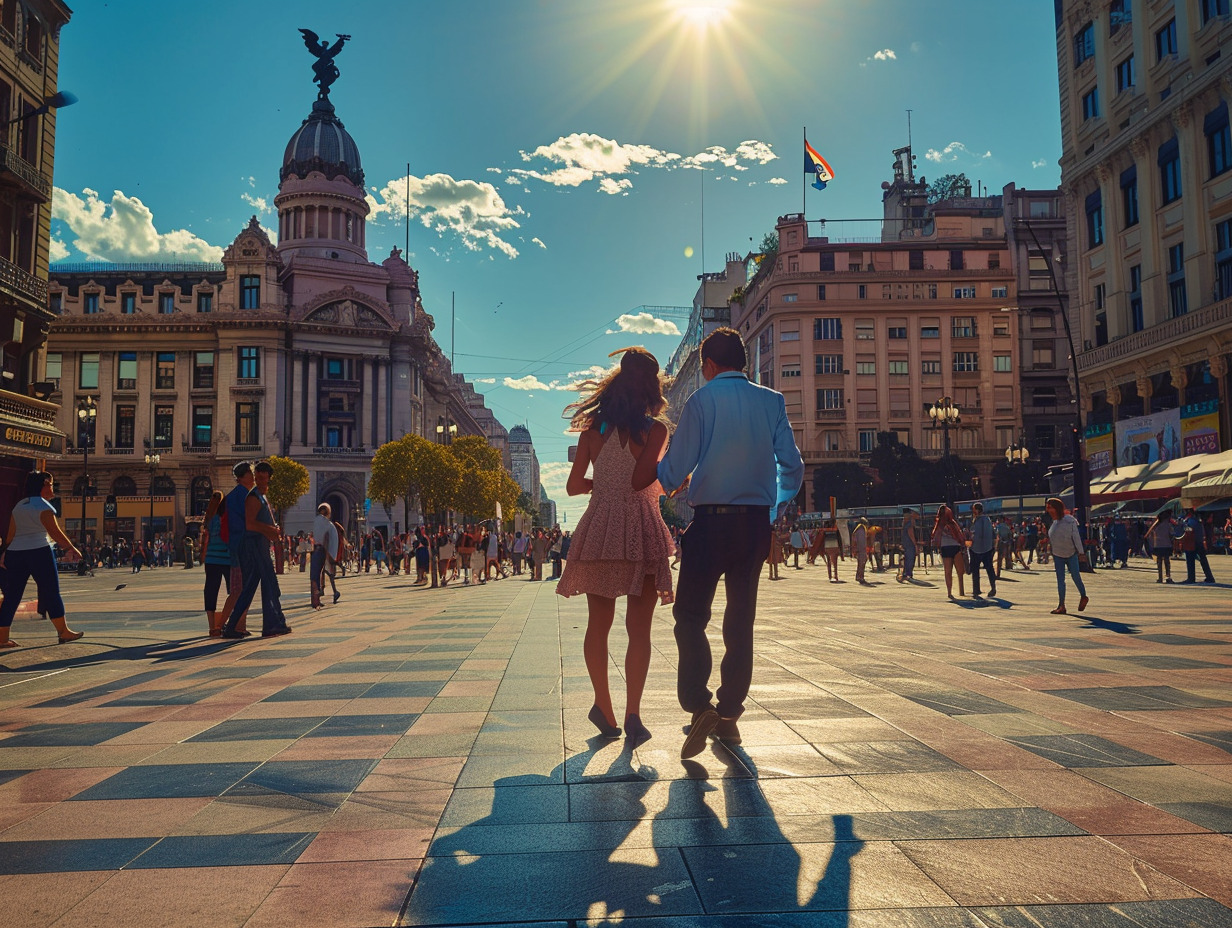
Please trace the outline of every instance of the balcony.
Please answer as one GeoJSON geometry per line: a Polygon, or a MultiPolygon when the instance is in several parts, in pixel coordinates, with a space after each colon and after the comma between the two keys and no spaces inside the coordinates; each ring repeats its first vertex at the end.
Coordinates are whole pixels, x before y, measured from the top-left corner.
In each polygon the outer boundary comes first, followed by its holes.
{"type": "Polygon", "coordinates": [[[815,420],[844,420],[846,417],[846,409],[822,409],[815,412],[815,420]]]}
{"type": "Polygon", "coordinates": [[[0,291],[17,299],[44,314],[48,313],[48,295],[47,282],[36,277],[10,261],[0,258],[0,291]]]}
{"type": "Polygon", "coordinates": [[[104,455],[125,455],[130,456],[135,454],[135,449],[132,447],[104,447],[104,455]]]}
{"type": "Polygon", "coordinates": [[[0,447],[11,453],[16,452],[22,455],[36,458],[52,455],[58,455],[64,453],[65,437],[55,426],[56,413],[60,410],[58,404],[50,403],[0,389],[0,447]]]}
{"type": "Polygon", "coordinates": [[[214,451],[212,443],[198,444],[182,441],[181,446],[183,452],[188,454],[201,455],[212,455],[214,451]]]}
{"type": "Polygon", "coordinates": [[[263,455],[263,446],[260,444],[232,444],[231,449],[232,453],[241,454],[246,454],[263,455]]]}
{"type": "Polygon", "coordinates": [[[1081,374],[1111,365],[1142,354],[1157,353],[1193,338],[1209,337],[1215,329],[1232,324],[1232,297],[1205,306],[1184,315],[1169,319],[1159,324],[1078,355],[1077,364],[1081,374]]]}
{"type": "Polygon", "coordinates": [[[362,392],[362,383],[358,380],[328,379],[323,379],[318,382],[319,391],[323,393],[353,393],[357,394],[362,392]]]}
{"type": "Polygon", "coordinates": [[[35,166],[26,161],[5,145],[0,145],[0,182],[18,187],[26,194],[35,198],[41,203],[46,203],[51,197],[51,184],[46,180],[35,166]]]}
{"type": "Polygon", "coordinates": [[[369,453],[365,447],[344,447],[314,446],[311,453],[326,455],[366,455],[369,453]]]}

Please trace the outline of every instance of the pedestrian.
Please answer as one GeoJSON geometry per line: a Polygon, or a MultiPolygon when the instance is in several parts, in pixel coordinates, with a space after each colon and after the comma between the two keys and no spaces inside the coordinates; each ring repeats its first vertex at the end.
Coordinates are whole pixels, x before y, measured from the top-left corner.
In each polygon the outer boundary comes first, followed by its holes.
{"type": "Polygon", "coordinates": [[[793,558],[793,565],[795,569],[800,570],[804,569],[799,564],[800,555],[805,549],[804,534],[798,525],[792,524],[789,538],[789,543],[791,547],[793,558]]]}
{"type": "Polygon", "coordinates": [[[237,628],[241,616],[249,607],[259,587],[261,592],[263,625],[262,638],[275,637],[291,633],[280,603],[280,591],[271,555],[271,545],[279,543],[281,535],[266,496],[273,469],[267,461],[260,461],[253,469],[255,483],[245,499],[245,519],[240,554],[240,561],[243,585],[238,598],[225,624],[221,637],[234,639],[245,637],[237,628]]]}
{"type": "MultiPolygon", "coordinates": [[[[240,595],[243,585],[243,577],[240,562],[240,549],[245,532],[246,510],[246,501],[249,493],[256,484],[251,462],[244,461],[236,464],[232,470],[237,484],[225,497],[221,515],[222,523],[221,537],[226,541],[230,558],[228,596],[221,611],[221,617],[224,624],[240,595]]],[[[249,635],[246,624],[247,614],[247,608],[236,625],[236,630],[244,637],[249,635]]]]}
{"type": "Polygon", "coordinates": [[[1005,515],[996,525],[996,549],[997,553],[996,566],[996,573],[998,580],[1001,576],[1003,570],[1012,570],[1012,548],[1013,530],[1009,515],[1005,515]]]}
{"type": "Polygon", "coordinates": [[[686,490],[695,514],[681,541],[682,558],[673,615],[678,652],[678,701],[693,718],[681,752],[682,759],[701,753],[711,732],[728,744],[740,743],[738,723],[751,684],[757,587],[778,509],[795,499],[803,482],[804,465],[794,438],[782,394],[751,383],[743,372],[748,358],[738,331],[720,326],[703,341],[700,351],[704,384],[690,396],[682,410],[676,434],[657,470],[660,483],[675,495],[686,490]],[[713,662],[706,629],[711,617],[711,606],[720,576],[725,578],[726,606],[723,621],[724,656],[721,662],[716,708],[708,685],[713,662]]]}
{"type": "Polygon", "coordinates": [[[379,529],[373,533],[372,540],[372,556],[376,563],[376,571],[379,576],[382,572],[382,568],[386,560],[386,545],[383,533],[379,529]]]}
{"type": "Polygon", "coordinates": [[[61,644],[80,639],[84,633],[71,630],[67,625],[65,604],[60,593],[58,570],[53,544],[59,545],[70,559],[83,556],[60,527],[55,508],[50,502],[54,495],[54,479],[48,471],[36,470],[27,474],[23,497],[13,508],[0,558],[0,584],[3,590],[3,601],[0,605],[0,648],[17,648],[19,644],[9,637],[12,624],[29,580],[35,580],[39,612],[47,614],[55,628],[61,644]]]}
{"type": "Polygon", "coordinates": [[[534,561],[532,579],[538,581],[542,581],[544,564],[547,559],[550,543],[542,529],[537,529],[533,538],[531,547],[534,561]]]}
{"type": "Polygon", "coordinates": [[[1114,519],[1111,529],[1112,543],[1112,561],[1119,564],[1121,568],[1127,568],[1129,545],[1129,540],[1127,526],[1118,514],[1114,519]]]}
{"type": "Polygon", "coordinates": [[[516,531],[512,548],[513,574],[519,576],[522,572],[522,564],[526,550],[527,540],[521,531],[516,531]]]}
{"type": "MultiPolygon", "coordinates": [[[[416,530],[413,555],[416,568],[416,584],[426,584],[430,582],[431,560],[431,549],[428,534],[421,528],[416,530]]],[[[438,553],[438,574],[439,570],[439,551],[438,553]]]]}
{"type": "Polygon", "coordinates": [[[845,560],[842,537],[836,520],[830,519],[822,528],[820,532],[820,540],[821,552],[826,564],[829,583],[840,583],[838,568],[839,559],[845,560]]]}
{"type": "Polygon", "coordinates": [[[775,581],[780,580],[779,568],[783,561],[783,549],[784,543],[777,530],[772,529],[770,549],[767,559],[768,571],[768,580],[775,581]]]}
{"type": "Polygon", "coordinates": [[[1057,579],[1059,604],[1050,614],[1064,615],[1067,611],[1065,605],[1066,589],[1065,572],[1069,572],[1080,595],[1078,611],[1084,611],[1089,601],[1081,574],[1080,565],[1088,560],[1077,521],[1067,513],[1063,501],[1055,497],[1047,499],[1045,506],[1052,520],[1047,530],[1057,579]]]}
{"type": "Polygon", "coordinates": [[[931,544],[939,548],[943,563],[948,598],[954,601],[953,588],[953,574],[957,574],[959,596],[965,596],[963,580],[966,564],[964,552],[966,541],[951,509],[947,505],[943,504],[938,508],[931,537],[931,544]]]}
{"type": "Polygon", "coordinates": [[[973,595],[977,599],[981,597],[980,568],[984,566],[989,582],[989,596],[994,599],[997,595],[996,578],[993,562],[993,554],[996,541],[996,534],[990,517],[984,514],[982,502],[975,502],[972,507],[974,517],[971,527],[971,567],[973,595]]]}
{"type": "Polygon", "coordinates": [[[902,513],[902,519],[901,540],[903,552],[903,568],[897,577],[899,582],[903,582],[913,579],[915,562],[918,550],[918,538],[917,534],[919,518],[919,514],[913,509],[905,508],[902,513]]]}
{"type": "Polygon", "coordinates": [[[1151,553],[1156,558],[1157,576],[1157,583],[1173,583],[1170,564],[1175,536],[1171,510],[1165,507],[1143,534],[1151,548],[1151,553]]]}
{"type": "MultiPolygon", "coordinates": [[[[618,598],[625,597],[628,641],[624,665],[626,685],[624,728],[627,740],[635,746],[652,737],[640,718],[642,696],[651,657],[650,627],[657,603],[671,603],[673,586],[670,559],[674,545],[658,506],[661,493],[655,470],[668,436],[659,362],[643,348],[626,348],[617,367],[599,381],[588,381],[589,393],[565,409],[572,413],[570,429],[581,433],[566,489],[570,496],[590,494],[589,505],[575,528],[570,557],[556,590],[562,596],[587,595],[588,617],[583,649],[595,701],[587,717],[605,738],[620,736],[608,681],[608,640],[618,598]],[[593,479],[585,476],[593,463],[593,479]]],[[[543,555],[549,547],[540,530],[534,539],[536,570],[541,577],[543,555]]]]}
{"type": "Polygon", "coordinates": [[[229,595],[231,591],[231,560],[229,547],[222,536],[222,514],[226,511],[223,493],[219,490],[213,492],[206,510],[199,537],[199,547],[203,553],[203,565],[205,574],[204,595],[204,605],[210,637],[216,638],[221,636],[221,628],[225,615],[218,610],[219,589],[225,584],[229,595]]]}
{"type": "Polygon", "coordinates": [[[134,547],[130,562],[132,574],[139,574],[145,562],[144,542],[137,542],[134,547]]]}
{"type": "Polygon", "coordinates": [[[1206,541],[1206,530],[1195,509],[1191,508],[1187,517],[1184,521],[1185,531],[1182,541],[1186,559],[1187,578],[1183,583],[1192,584],[1196,582],[1196,564],[1201,563],[1204,574],[1204,582],[1208,584],[1216,583],[1207,558],[1206,541]]]}
{"type": "Polygon", "coordinates": [[[489,578],[491,569],[495,567],[496,573],[495,580],[503,579],[506,575],[500,561],[500,544],[499,529],[495,527],[488,534],[485,541],[485,549],[484,576],[485,580],[489,578]]]}
{"type": "Polygon", "coordinates": [[[866,586],[865,569],[868,557],[868,524],[866,519],[862,516],[849,525],[850,535],[850,546],[856,561],[856,583],[866,586]]]}
{"type": "Polygon", "coordinates": [[[338,538],[332,518],[332,510],[329,503],[322,502],[317,508],[317,515],[314,521],[312,532],[313,547],[310,553],[310,584],[312,608],[319,609],[323,607],[322,598],[326,561],[338,550],[338,538]]]}
{"type": "Polygon", "coordinates": [[[295,552],[298,560],[299,572],[306,572],[309,556],[313,547],[312,541],[307,537],[303,531],[299,531],[297,535],[295,552]]]}

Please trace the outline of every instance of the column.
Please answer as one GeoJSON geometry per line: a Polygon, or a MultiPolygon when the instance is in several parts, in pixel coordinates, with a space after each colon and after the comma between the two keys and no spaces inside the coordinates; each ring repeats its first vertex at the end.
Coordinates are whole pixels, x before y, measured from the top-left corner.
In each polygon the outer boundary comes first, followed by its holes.
{"type": "Polygon", "coordinates": [[[1153,391],[1153,386],[1150,377],[1141,377],[1136,380],[1137,391],[1143,403],[1143,414],[1148,416],[1151,412],[1151,399],[1153,391]]]}
{"type": "Polygon", "coordinates": [[[1227,357],[1222,354],[1214,354],[1209,359],[1209,369],[1212,376],[1217,380],[1218,388],[1220,435],[1220,449],[1223,450],[1232,445],[1232,416],[1229,409],[1229,400],[1228,377],[1229,366],[1227,357]]]}
{"type": "Polygon", "coordinates": [[[306,444],[310,450],[319,444],[318,410],[319,400],[320,367],[321,360],[319,354],[307,354],[304,361],[308,373],[306,380],[307,397],[306,395],[307,417],[306,444]]]}
{"type": "MultiPolygon", "coordinates": [[[[1156,213],[1161,199],[1159,173],[1155,147],[1149,134],[1145,134],[1132,140],[1129,147],[1138,169],[1138,191],[1140,226],[1140,262],[1141,266],[1144,325],[1148,327],[1160,321],[1158,301],[1152,293],[1156,271],[1158,247],[1157,217],[1156,213]]],[[[1129,271],[1127,265],[1125,273],[1125,295],[1123,299],[1123,327],[1118,334],[1128,334],[1132,332],[1132,322],[1129,304],[1129,271]]]]}
{"type": "Polygon", "coordinates": [[[375,447],[375,443],[371,442],[370,430],[364,420],[365,405],[363,400],[364,392],[362,388],[366,366],[366,361],[362,357],[356,362],[355,379],[361,385],[361,389],[355,401],[353,409],[355,417],[356,443],[371,452],[375,447]]]}
{"type": "Polygon", "coordinates": [[[1194,120],[1194,103],[1189,99],[1175,110],[1171,117],[1179,147],[1182,182],[1182,196],[1180,201],[1184,208],[1184,256],[1187,306],[1190,312],[1206,304],[1210,293],[1201,289],[1202,267],[1208,251],[1208,224],[1203,218],[1202,204],[1205,195],[1201,187],[1205,179],[1206,141],[1199,122],[1194,120]]]}

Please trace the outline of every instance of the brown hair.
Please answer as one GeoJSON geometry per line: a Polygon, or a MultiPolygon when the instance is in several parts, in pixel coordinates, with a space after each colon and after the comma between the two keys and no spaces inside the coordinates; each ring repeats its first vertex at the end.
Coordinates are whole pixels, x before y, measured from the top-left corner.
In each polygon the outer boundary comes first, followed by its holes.
{"type": "Polygon", "coordinates": [[[1055,497],[1051,497],[1046,500],[1045,505],[1045,509],[1057,512],[1056,519],[1062,518],[1066,513],[1066,508],[1063,501],[1059,498],[1055,497]]]}
{"type": "Polygon", "coordinates": [[[212,494],[208,504],[204,518],[207,523],[216,514],[222,503],[224,496],[221,491],[215,490],[212,494]]]}
{"type": "Polygon", "coordinates": [[[735,329],[728,327],[720,327],[713,332],[702,342],[700,355],[703,362],[708,359],[713,361],[721,368],[744,370],[747,364],[747,354],[743,340],[735,329]]]}
{"type": "Polygon", "coordinates": [[[663,392],[665,381],[656,358],[643,347],[633,346],[613,352],[608,357],[621,353],[620,363],[600,380],[586,380],[580,386],[588,394],[566,407],[565,412],[570,418],[570,430],[581,432],[603,424],[628,431],[631,438],[639,443],[644,442],[653,421],[668,423],[664,415],[667,405],[663,392]]]}

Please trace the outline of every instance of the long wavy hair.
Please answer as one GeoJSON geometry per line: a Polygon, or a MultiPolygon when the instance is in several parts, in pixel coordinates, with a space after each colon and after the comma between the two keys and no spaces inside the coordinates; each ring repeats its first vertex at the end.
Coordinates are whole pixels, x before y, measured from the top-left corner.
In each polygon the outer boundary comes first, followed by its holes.
{"type": "Polygon", "coordinates": [[[656,357],[641,346],[632,346],[610,353],[609,357],[621,354],[620,363],[599,380],[586,380],[580,386],[584,397],[566,407],[565,415],[570,417],[570,430],[580,432],[606,424],[610,427],[626,430],[635,442],[644,444],[652,422],[658,421],[669,424],[665,414],[668,404],[663,392],[666,382],[656,357]]]}

